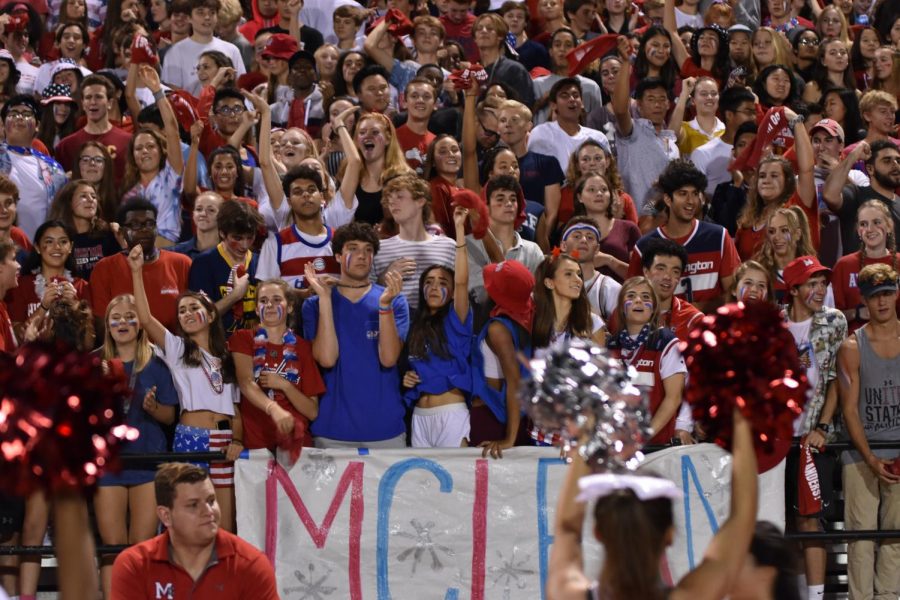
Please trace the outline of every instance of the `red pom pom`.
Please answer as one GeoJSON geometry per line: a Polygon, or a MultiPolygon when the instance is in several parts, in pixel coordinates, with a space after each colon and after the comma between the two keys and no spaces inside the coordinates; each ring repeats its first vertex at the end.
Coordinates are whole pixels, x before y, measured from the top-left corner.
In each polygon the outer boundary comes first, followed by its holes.
{"type": "Polygon", "coordinates": [[[808,387],[805,372],[801,365],[793,337],[784,325],[780,309],[768,302],[729,304],[718,309],[715,314],[706,316],[681,345],[689,373],[689,382],[684,395],[692,407],[693,417],[709,438],[724,448],[731,447],[733,410],[737,407],[751,424],[761,465],[780,461],[793,434],[793,420],[802,413],[808,387]]]}
{"type": "Polygon", "coordinates": [[[27,495],[39,488],[51,493],[67,490],[79,490],[93,486],[106,470],[114,468],[121,442],[136,439],[137,431],[124,425],[123,405],[130,392],[126,379],[112,370],[105,374],[99,357],[51,344],[31,343],[23,346],[16,355],[0,353],[0,452],[4,461],[0,465],[0,487],[16,495],[27,495]]]}

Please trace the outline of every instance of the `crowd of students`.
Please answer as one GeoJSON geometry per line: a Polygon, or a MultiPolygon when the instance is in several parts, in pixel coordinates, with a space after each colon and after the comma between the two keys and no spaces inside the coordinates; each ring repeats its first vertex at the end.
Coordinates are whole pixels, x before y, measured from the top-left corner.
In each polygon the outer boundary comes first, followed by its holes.
{"type": "MultiPolygon", "coordinates": [[[[781,303],[813,388],[794,433],[821,450],[841,424],[857,450],[843,456],[848,528],[900,528],[894,451],[870,451],[867,440],[897,439],[900,428],[897,300],[900,163],[900,5],[891,1],[677,0],[375,1],[364,7],[351,0],[49,0],[25,0],[0,7],[0,119],[0,350],[10,352],[31,339],[55,338],[121,366],[135,393],[124,411],[141,434],[127,452],[222,450],[230,462],[244,449],[266,448],[296,457],[304,446],[327,448],[479,447],[496,459],[512,446],[548,443],[521,414],[517,392],[524,370],[520,361],[570,337],[593,339],[634,367],[649,394],[655,444],[690,444],[703,440],[682,397],[688,381],[679,345],[701,318],[729,300],[781,303]]],[[[145,540],[155,532],[153,472],[131,468],[103,479],[93,502],[103,543],[120,544],[145,540]]],[[[897,592],[899,544],[881,544],[875,573],[874,542],[850,543],[850,586],[855,598],[897,592]]],[[[48,502],[38,493],[19,511],[11,498],[5,542],[39,546],[47,530],[48,502]]],[[[225,527],[234,530],[233,462],[208,464],[225,527]]],[[[805,545],[810,598],[820,597],[824,584],[824,546],[805,545]]],[[[25,600],[36,593],[40,562],[23,556],[18,581],[2,580],[25,600]]],[[[805,514],[791,526],[816,531],[819,519],[805,514]]]]}

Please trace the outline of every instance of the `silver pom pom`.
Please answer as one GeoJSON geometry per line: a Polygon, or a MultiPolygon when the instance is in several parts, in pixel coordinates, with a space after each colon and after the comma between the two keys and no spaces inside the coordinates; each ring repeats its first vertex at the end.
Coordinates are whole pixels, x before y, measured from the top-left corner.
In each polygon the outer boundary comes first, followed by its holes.
{"type": "Polygon", "coordinates": [[[545,435],[558,438],[566,448],[577,446],[580,454],[594,470],[621,472],[635,470],[643,459],[641,448],[651,439],[650,416],[646,394],[632,384],[637,371],[610,357],[607,350],[590,341],[576,338],[553,346],[541,356],[530,361],[531,376],[520,387],[520,399],[523,409],[545,435]]]}

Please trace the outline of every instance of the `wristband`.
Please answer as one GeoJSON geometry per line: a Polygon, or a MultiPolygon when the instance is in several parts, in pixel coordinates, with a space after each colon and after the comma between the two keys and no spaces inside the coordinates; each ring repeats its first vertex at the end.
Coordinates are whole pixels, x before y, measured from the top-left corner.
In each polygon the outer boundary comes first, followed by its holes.
{"type": "Polygon", "coordinates": [[[242,439],[233,438],[231,443],[234,444],[238,444],[242,446],[244,445],[242,439]]]}
{"type": "Polygon", "coordinates": [[[466,245],[464,242],[463,244],[457,245],[456,248],[459,249],[466,247],[466,245]]]}
{"type": "Polygon", "coordinates": [[[347,126],[343,123],[335,127],[335,131],[339,131],[342,128],[347,129],[347,126]]]}
{"type": "Polygon", "coordinates": [[[155,101],[157,102],[165,97],[165,92],[161,89],[153,93],[152,95],[155,101]]]}
{"type": "Polygon", "coordinates": [[[49,312],[50,309],[49,308],[44,306],[42,301],[40,304],[40,308],[42,308],[45,312],[49,312]]]}

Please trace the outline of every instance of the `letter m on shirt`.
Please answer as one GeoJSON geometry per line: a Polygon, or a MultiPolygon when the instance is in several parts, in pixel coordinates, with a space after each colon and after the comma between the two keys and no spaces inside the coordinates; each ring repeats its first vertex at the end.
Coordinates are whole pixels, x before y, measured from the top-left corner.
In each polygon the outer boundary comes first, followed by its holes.
{"type": "Polygon", "coordinates": [[[174,583],[167,583],[163,584],[157,581],[155,584],[155,596],[156,600],[174,600],[174,583]]]}

